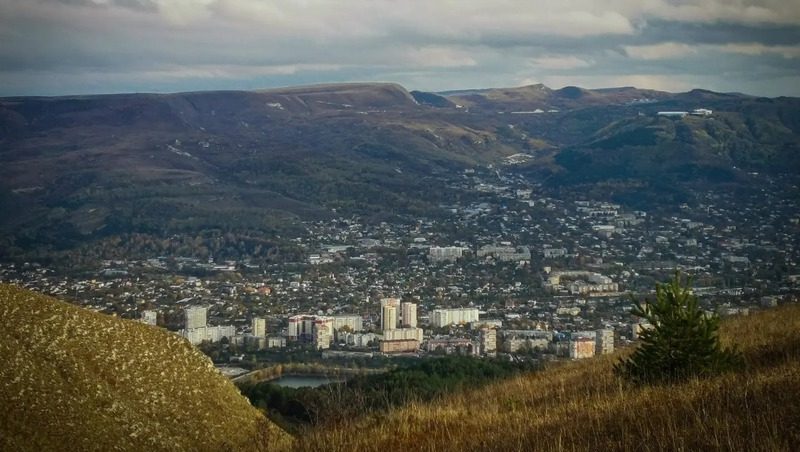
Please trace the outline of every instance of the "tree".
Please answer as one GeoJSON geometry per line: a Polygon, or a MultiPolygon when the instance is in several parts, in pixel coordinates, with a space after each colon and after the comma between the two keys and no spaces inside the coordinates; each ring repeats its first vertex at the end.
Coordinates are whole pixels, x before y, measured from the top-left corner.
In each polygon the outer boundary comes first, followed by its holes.
{"type": "Polygon", "coordinates": [[[614,367],[615,373],[627,380],[636,383],[649,383],[678,381],[694,376],[704,377],[740,367],[743,363],[741,355],[734,349],[723,349],[718,338],[719,316],[706,314],[700,307],[696,296],[692,294],[688,280],[686,285],[681,284],[680,274],[676,272],[674,279],[670,283],[656,284],[656,300],[652,302],[647,301],[643,304],[635,300],[632,313],[647,320],[652,327],[644,330],[641,336],[641,345],[627,358],[622,358],[614,367]]]}
{"type": "Polygon", "coordinates": [[[338,331],[340,333],[351,333],[353,332],[353,328],[348,325],[344,325],[340,327],[338,331]]]}

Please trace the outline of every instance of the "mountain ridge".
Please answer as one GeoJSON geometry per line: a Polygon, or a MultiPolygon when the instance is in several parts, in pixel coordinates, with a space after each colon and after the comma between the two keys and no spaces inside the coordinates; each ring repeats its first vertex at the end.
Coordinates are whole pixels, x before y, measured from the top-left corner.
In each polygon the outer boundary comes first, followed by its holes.
{"type": "Polygon", "coordinates": [[[677,94],[631,88],[592,90],[569,86],[556,91],[542,85],[473,91],[468,96],[413,92],[393,83],[353,83],[254,91],[218,91],[189,93],[0,99],[0,205],[8,214],[0,220],[0,257],[10,257],[34,248],[61,250],[124,232],[164,236],[215,230],[261,231],[270,236],[291,232],[298,222],[353,214],[377,220],[441,215],[441,207],[464,195],[453,187],[456,176],[469,168],[496,166],[522,174],[546,188],[599,182],[590,162],[601,162],[603,180],[652,179],[658,167],[668,168],[676,178],[687,164],[691,174],[733,174],[725,179],[747,182],[738,176],[747,171],[791,172],[800,167],[800,98],[771,99],[698,91],[677,94]],[[659,110],[713,109],[710,118],[658,119],[659,110]],[[648,122],[659,120],[662,131],[676,129],[651,142],[636,142],[637,136],[650,134],[648,122]],[[506,166],[506,157],[524,153],[530,160],[516,167],[506,166]],[[651,163],[666,157],[664,166],[651,163]],[[690,152],[664,152],[672,148],[690,152]]]}

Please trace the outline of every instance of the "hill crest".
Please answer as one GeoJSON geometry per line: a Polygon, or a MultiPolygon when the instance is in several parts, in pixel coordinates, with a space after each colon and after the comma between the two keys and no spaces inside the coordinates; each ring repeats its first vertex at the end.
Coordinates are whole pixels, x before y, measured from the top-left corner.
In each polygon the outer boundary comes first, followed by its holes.
{"type": "Polygon", "coordinates": [[[0,388],[0,450],[59,450],[69,443],[71,450],[268,450],[270,445],[288,445],[288,436],[254,409],[231,383],[216,370],[210,360],[182,338],[161,329],[88,311],[51,298],[4,284],[0,288],[0,388]]]}

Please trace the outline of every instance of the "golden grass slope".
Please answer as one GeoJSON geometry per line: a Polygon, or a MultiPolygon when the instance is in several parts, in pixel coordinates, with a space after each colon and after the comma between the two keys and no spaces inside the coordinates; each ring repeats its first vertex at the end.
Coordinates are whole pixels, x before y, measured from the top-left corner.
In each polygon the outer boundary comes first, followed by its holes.
{"type": "Polygon", "coordinates": [[[383,415],[355,421],[345,428],[311,431],[297,442],[296,450],[435,451],[603,451],[608,450],[675,451],[727,450],[734,451],[800,451],[800,306],[794,305],[725,321],[722,327],[723,343],[736,343],[746,357],[747,367],[745,371],[672,385],[638,388],[626,386],[612,375],[612,365],[618,356],[608,356],[589,361],[569,363],[546,371],[496,383],[482,389],[451,396],[437,403],[411,405],[383,415]]]}
{"type": "Polygon", "coordinates": [[[235,386],[215,370],[209,359],[182,338],[161,329],[88,311],[51,298],[8,285],[0,285],[0,450],[68,450],[72,451],[93,450],[160,450],[235,451],[284,449],[289,446],[290,437],[263,417],[238,391],[235,386]]]}

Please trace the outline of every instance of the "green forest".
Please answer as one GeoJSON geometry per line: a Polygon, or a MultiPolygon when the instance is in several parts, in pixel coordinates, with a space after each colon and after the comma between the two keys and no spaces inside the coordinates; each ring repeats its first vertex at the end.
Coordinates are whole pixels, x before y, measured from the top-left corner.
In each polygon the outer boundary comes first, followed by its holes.
{"type": "Polygon", "coordinates": [[[409,362],[385,373],[373,375],[357,376],[341,384],[336,383],[314,388],[294,388],[282,387],[268,381],[252,384],[241,384],[240,389],[253,405],[264,411],[272,420],[292,432],[309,425],[332,425],[361,416],[384,411],[413,402],[427,402],[447,394],[481,386],[493,381],[538,369],[536,364],[528,362],[521,363],[495,359],[489,360],[460,356],[447,356],[409,362]]]}

